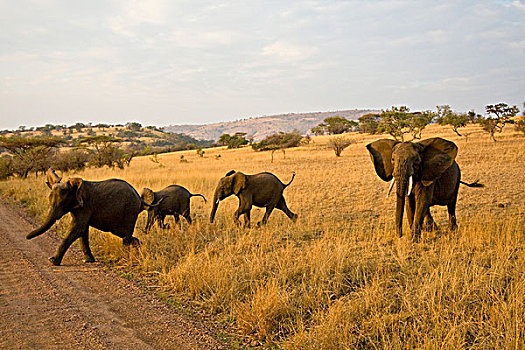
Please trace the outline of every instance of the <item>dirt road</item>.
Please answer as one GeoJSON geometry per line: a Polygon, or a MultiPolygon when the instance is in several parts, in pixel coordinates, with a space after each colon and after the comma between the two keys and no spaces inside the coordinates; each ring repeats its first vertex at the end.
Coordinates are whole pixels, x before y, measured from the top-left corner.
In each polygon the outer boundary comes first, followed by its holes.
{"type": "Polygon", "coordinates": [[[67,253],[62,266],[54,267],[49,264],[47,258],[53,255],[59,241],[54,233],[47,233],[28,242],[24,236],[34,228],[22,213],[0,201],[0,349],[223,349],[227,346],[214,338],[206,326],[179,313],[139,287],[115,274],[100,264],[82,264],[82,254],[73,246],[67,253]]]}

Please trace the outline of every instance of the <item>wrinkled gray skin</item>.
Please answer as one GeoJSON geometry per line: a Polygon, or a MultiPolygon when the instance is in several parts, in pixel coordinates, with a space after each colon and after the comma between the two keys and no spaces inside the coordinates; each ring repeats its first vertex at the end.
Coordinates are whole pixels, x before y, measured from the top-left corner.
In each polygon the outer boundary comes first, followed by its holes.
{"type": "Polygon", "coordinates": [[[184,187],[176,185],[171,185],[159,191],[155,192],[148,188],[144,188],[140,197],[148,204],[159,203],[159,205],[155,207],[147,209],[148,215],[145,231],[148,233],[156,220],[161,230],[169,226],[164,224],[164,220],[167,215],[173,215],[176,224],[180,224],[180,216],[183,216],[190,225],[192,222],[190,211],[190,198],[194,196],[201,196],[206,203],[206,198],[200,194],[192,194],[184,187]]]}
{"type": "Polygon", "coordinates": [[[72,216],[69,232],[57,249],[55,256],[49,258],[52,264],[60,265],[65,252],[76,239],[81,238],[80,245],[85,257],[85,262],[95,262],[89,246],[89,230],[90,226],[105,232],[110,232],[123,239],[123,245],[138,244],[138,239],[132,236],[138,215],[143,209],[145,204],[135,189],[128,183],[122,180],[114,179],[97,182],[85,181],[80,178],[72,178],[65,182],[53,184],[49,198],[50,208],[47,218],[41,226],[27,235],[26,239],[31,239],[49,230],[54,223],[66,214],[70,212],[72,216]]]}
{"type": "Polygon", "coordinates": [[[457,153],[457,147],[454,143],[441,138],[431,138],[416,143],[412,142],[401,142],[388,139],[382,139],[371,143],[366,146],[370,153],[377,174],[383,181],[389,181],[394,177],[396,186],[396,211],[395,218],[397,234],[402,237],[402,223],[406,197],[406,212],[414,240],[419,241],[424,220],[426,229],[434,229],[436,226],[430,213],[430,207],[434,205],[447,206],[449,217],[450,229],[455,230],[457,226],[455,212],[458,190],[461,182],[470,187],[482,187],[483,185],[477,183],[469,184],[460,181],[461,176],[459,167],[455,160],[457,153]],[[408,194],[409,180],[412,176],[413,187],[410,194],[408,194]]]}
{"type": "Polygon", "coordinates": [[[213,205],[210,217],[210,222],[213,223],[219,202],[224,199],[234,194],[239,198],[239,206],[234,215],[234,222],[239,225],[240,223],[239,219],[240,215],[244,215],[244,220],[245,226],[250,227],[250,212],[253,205],[260,207],[265,207],[266,211],[262,220],[259,224],[266,224],[270,215],[275,208],[279,209],[285,213],[291,220],[296,221],[297,215],[290,211],[287,206],[283,194],[284,189],[294,180],[295,173],[289,183],[284,184],[274,175],[268,172],[251,175],[246,175],[240,172],[231,171],[219,181],[214,194],[213,205]]]}

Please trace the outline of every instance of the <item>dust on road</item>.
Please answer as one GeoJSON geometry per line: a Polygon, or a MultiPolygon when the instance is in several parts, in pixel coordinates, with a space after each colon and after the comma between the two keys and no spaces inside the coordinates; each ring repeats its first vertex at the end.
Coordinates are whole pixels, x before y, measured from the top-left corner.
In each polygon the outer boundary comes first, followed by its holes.
{"type": "Polygon", "coordinates": [[[69,249],[61,267],[50,266],[47,258],[53,255],[60,241],[52,231],[28,242],[24,236],[34,228],[21,212],[0,200],[0,349],[226,349],[226,345],[215,338],[209,328],[199,322],[181,314],[131,282],[120,277],[100,264],[82,264],[82,254],[76,249],[69,249]]]}

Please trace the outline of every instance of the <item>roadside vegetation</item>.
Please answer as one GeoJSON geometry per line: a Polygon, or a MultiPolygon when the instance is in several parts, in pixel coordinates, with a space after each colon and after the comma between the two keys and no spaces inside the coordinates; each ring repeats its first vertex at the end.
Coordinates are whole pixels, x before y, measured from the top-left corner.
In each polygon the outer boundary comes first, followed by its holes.
{"type": "MultiPolygon", "coordinates": [[[[480,124],[467,123],[459,133],[469,133],[468,142],[448,125],[427,125],[423,131],[423,138],[439,136],[455,142],[459,148],[457,159],[465,181],[480,180],[486,187],[482,189],[460,188],[457,210],[459,228],[457,232],[446,232],[447,216],[445,207],[432,207],[433,216],[443,230],[423,233],[422,243],[415,244],[409,239],[396,237],[394,226],[394,201],[385,199],[386,185],[376,176],[365,144],[387,135],[353,132],[343,135],[350,143],[337,158],[329,145],[331,135],[318,136],[286,151],[286,156],[270,162],[266,152],[254,152],[249,146],[230,150],[226,146],[207,149],[203,157],[194,150],[155,155],[155,163],[150,156],[135,156],[125,168],[94,167],[66,171],[63,177],[80,176],[91,181],[115,177],[127,180],[139,191],[144,187],[158,190],[170,184],[180,184],[211,199],[218,180],[232,169],[249,173],[270,171],[286,182],[295,171],[296,179],[284,192],[288,207],[300,215],[295,225],[279,211],[274,212],[266,226],[244,229],[234,226],[232,217],[238,203],[234,196],[222,202],[214,224],[209,224],[210,204],[192,200],[194,224],[162,231],[154,227],[147,236],[142,230],[146,223],[146,213],[140,214],[135,233],[143,245],[128,250],[116,236],[91,229],[91,239],[95,257],[128,274],[150,281],[152,291],[161,294],[175,304],[189,304],[232,325],[240,336],[268,347],[295,349],[392,348],[520,348],[525,340],[525,230],[524,214],[525,198],[523,194],[525,154],[523,132],[507,127],[498,135],[498,142],[492,142],[480,124]]],[[[30,173],[24,181],[19,176],[0,183],[0,191],[8,200],[22,203],[40,221],[47,212],[49,191],[42,178],[30,173]]],[[[68,226],[69,217],[64,217],[54,229],[60,236],[68,226]]],[[[256,222],[263,216],[263,209],[253,209],[251,221],[256,222]]],[[[66,255],[64,263],[83,264],[66,255]]]]}

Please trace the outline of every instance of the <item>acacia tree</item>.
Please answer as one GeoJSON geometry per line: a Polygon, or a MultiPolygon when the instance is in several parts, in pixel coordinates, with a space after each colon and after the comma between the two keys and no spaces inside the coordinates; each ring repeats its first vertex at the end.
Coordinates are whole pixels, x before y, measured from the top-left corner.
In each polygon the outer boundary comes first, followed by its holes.
{"type": "Polygon", "coordinates": [[[50,165],[51,159],[54,153],[55,148],[64,143],[64,139],[57,137],[36,137],[32,138],[12,137],[0,137],[0,148],[3,148],[12,154],[12,162],[13,172],[23,178],[27,178],[29,172],[34,171],[37,175],[39,171],[45,172],[50,165]]]}
{"type": "Polygon", "coordinates": [[[420,112],[410,113],[409,126],[409,131],[412,135],[414,139],[421,139],[423,130],[426,126],[432,122],[435,117],[434,113],[430,111],[420,112]]]}
{"type": "Polygon", "coordinates": [[[115,160],[119,159],[123,155],[115,144],[121,142],[121,139],[106,135],[99,135],[95,136],[88,136],[81,139],[77,142],[77,146],[87,149],[92,155],[90,162],[94,167],[101,167],[106,165],[112,169],[115,165],[115,160]]]}
{"type": "Polygon", "coordinates": [[[404,134],[410,133],[414,139],[420,139],[421,137],[422,131],[427,125],[431,123],[435,116],[433,112],[429,111],[419,112],[411,112],[407,106],[394,107],[394,106],[389,110],[384,111],[379,115],[380,119],[377,132],[382,133],[387,133],[394,137],[394,139],[404,141],[404,134]]]}
{"type": "Polygon", "coordinates": [[[394,106],[389,110],[383,111],[380,115],[380,121],[378,127],[378,132],[390,134],[395,140],[401,139],[403,142],[404,138],[403,134],[408,132],[408,128],[410,124],[409,108],[405,106],[398,107],[394,106]]]}
{"type": "Polygon", "coordinates": [[[243,145],[245,145],[249,143],[249,142],[245,137],[246,133],[240,132],[238,132],[233,135],[230,135],[226,133],[220,136],[218,143],[222,145],[226,145],[229,149],[235,148],[239,148],[243,145]]]}
{"type": "Polygon", "coordinates": [[[494,135],[496,132],[501,133],[503,129],[506,124],[512,124],[513,122],[512,118],[516,116],[519,110],[516,106],[509,107],[506,103],[499,103],[495,105],[487,105],[485,108],[488,115],[486,118],[479,118],[478,123],[484,128],[482,129],[489,133],[491,139],[496,142],[494,135]]]}
{"type": "Polygon", "coordinates": [[[358,118],[360,131],[366,133],[373,134],[377,133],[379,124],[380,116],[379,114],[369,113],[370,114],[365,114],[362,116],[358,118]]]}
{"type": "Polygon", "coordinates": [[[311,129],[312,132],[317,135],[327,133],[331,135],[334,134],[341,134],[349,131],[353,128],[358,126],[358,123],[352,120],[349,120],[343,117],[337,116],[332,117],[328,117],[323,120],[318,126],[311,129]]]}

